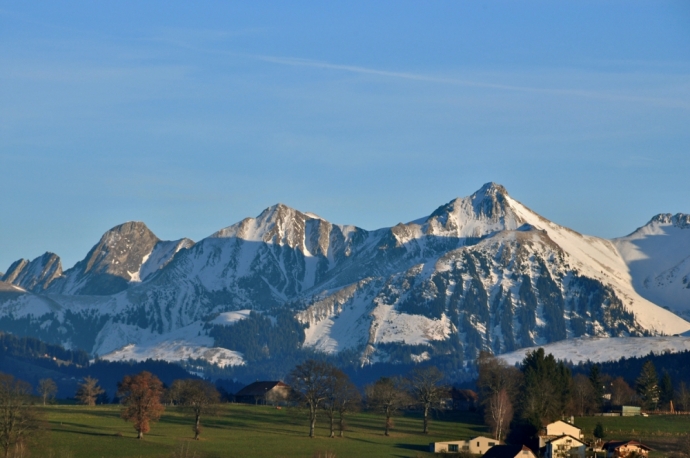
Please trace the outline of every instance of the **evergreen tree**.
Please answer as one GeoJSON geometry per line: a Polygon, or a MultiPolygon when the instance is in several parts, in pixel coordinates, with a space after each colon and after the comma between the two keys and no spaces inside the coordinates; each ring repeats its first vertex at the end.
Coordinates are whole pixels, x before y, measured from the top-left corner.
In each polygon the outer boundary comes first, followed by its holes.
{"type": "Polygon", "coordinates": [[[664,371],[663,375],[660,382],[660,386],[659,401],[662,409],[666,409],[670,407],[670,403],[674,397],[674,393],[672,381],[670,376],[668,372],[664,371]]]}
{"type": "Polygon", "coordinates": [[[603,402],[604,390],[604,386],[601,374],[599,365],[593,364],[590,369],[589,379],[593,389],[593,399],[594,403],[595,411],[599,412],[602,410],[603,402]]]}
{"type": "Polygon", "coordinates": [[[572,394],[572,380],[570,371],[562,361],[556,361],[552,354],[546,355],[542,347],[534,351],[527,353],[521,367],[524,377],[521,411],[521,417],[537,429],[546,423],[556,420],[563,414],[570,403],[572,394]]]}
{"type": "Polygon", "coordinates": [[[595,427],[593,434],[596,438],[601,439],[605,438],[605,433],[603,425],[599,422],[598,422],[595,427]]]}
{"type": "Polygon", "coordinates": [[[658,406],[660,395],[660,388],[655,367],[651,360],[645,363],[639,376],[636,381],[637,391],[643,403],[643,407],[647,410],[655,410],[658,406]]]}

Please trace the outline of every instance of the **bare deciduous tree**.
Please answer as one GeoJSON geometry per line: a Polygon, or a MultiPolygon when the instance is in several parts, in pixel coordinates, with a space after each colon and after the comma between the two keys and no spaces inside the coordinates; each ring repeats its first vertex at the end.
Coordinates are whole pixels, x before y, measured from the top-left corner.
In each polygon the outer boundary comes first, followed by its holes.
{"type": "Polygon", "coordinates": [[[37,391],[41,397],[44,405],[45,406],[49,400],[52,400],[57,392],[57,386],[52,379],[41,379],[38,384],[37,391]]]}
{"type": "Polygon", "coordinates": [[[105,391],[98,385],[98,380],[87,375],[84,380],[79,386],[75,395],[76,399],[82,404],[90,406],[94,406],[99,395],[105,391]]]}
{"type": "Polygon", "coordinates": [[[0,374],[0,442],[5,458],[9,456],[13,448],[23,449],[30,436],[40,428],[39,417],[31,402],[31,386],[26,382],[19,380],[8,374],[0,374]]]}
{"type": "Polygon", "coordinates": [[[678,390],[676,392],[676,398],[680,408],[684,411],[690,411],[690,390],[684,382],[680,382],[678,390]]]}
{"type": "Polygon", "coordinates": [[[436,366],[428,366],[430,367],[414,368],[406,380],[407,387],[412,398],[423,410],[423,433],[428,434],[429,415],[432,408],[440,406],[441,400],[449,395],[449,387],[443,384],[444,375],[436,366]]]}
{"type": "Polygon", "coordinates": [[[573,379],[573,398],[575,406],[575,409],[578,415],[583,416],[591,412],[595,407],[594,403],[596,398],[596,394],[589,377],[582,374],[577,374],[573,379]]]}
{"type": "Polygon", "coordinates": [[[479,374],[477,385],[480,397],[480,401],[484,409],[485,422],[490,426],[495,439],[502,440],[507,435],[509,426],[514,412],[514,401],[516,393],[521,381],[522,374],[518,369],[507,365],[506,361],[496,358],[488,352],[481,352],[477,362],[479,374]]]}
{"type": "Polygon", "coordinates": [[[165,405],[179,405],[181,400],[182,391],[184,383],[184,380],[174,380],[168,389],[165,390],[162,399],[165,405]]]}
{"type": "Polygon", "coordinates": [[[618,377],[611,382],[611,403],[614,405],[628,405],[637,403],[637,395],[634,389],[628,385],[622,377],[618,377]]]}
{"type": "Polygon", "coordinates": [[[348,376],[337,368],[334,368],[328,380],[328,393],[323,405],[323,409],[330,422],[330,438],[335,437],[335,418],[339,417],[339,427],[340,437],[343,437],[345,426],[345,415],[350,412],[356,410],[361,402],[361,396],[355,385],[351,382],[348,376]]]}
{"type": "Polygon", "coordinates": [[[287,384],[292,388],[293,396],[298,403],[308,409],[309,425],[310,423],[309,437],[313,438],[315,433],[315,426],[318,410],[328,395],[328,385],[334,369],[332,365],[322,361],[308,360],[293,369],[288,376],[287,384]]]}
{"type": "Polygon", "coordinates": [[[155,376],[148,372],[144,371],[139,374],[134,376],[125,376],[122,381],[118,384],[118,394],[120,397],[123,408],[120,416],[126,421],[130,421],[134,423],[134,427],[138,434],[137,439],[143,438],[143,434],[150,430],[150,423],[158,420],[165,409],[160,402],[163,391],[163,387],[161,381],[155,376]]]}
{"type": "Polygon", "coordinates": [[[505,388],[500,391],[491,395],[485,405],[485,420],[497,440],[502,441],[507,434],[509,426],[514,414],[513,405],[506,389],[505,388]]]}
{"type": "Polygon", "coordinates": [[[220,395],[213,384],[203,380],[198,380],[190,379],[188,380],[181,380],[179,400],[180,405],[189,410],[194,416],[195,420],[193,428],[194,434],[194,439],[198,441],[201,431],[201,427],[200,418],[203,413],[209,413],[219,401],[220,395]]]}
{"type": "Polygon", "coordinates": [[[397,377],[392,378],[382,377],[373,384],[366,387],[366,401],[369,408],[376,411],[383,413],[385,417],[385,435],[389,436],[389,431],[393,426],[392,418],[401,407],[407,404],[410,400],[404,388],[403,381],[397,377]]]}

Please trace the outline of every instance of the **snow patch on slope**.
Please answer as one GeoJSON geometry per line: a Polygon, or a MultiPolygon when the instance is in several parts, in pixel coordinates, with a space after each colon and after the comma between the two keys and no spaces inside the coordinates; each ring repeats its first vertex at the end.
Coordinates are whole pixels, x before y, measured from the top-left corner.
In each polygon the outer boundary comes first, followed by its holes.
{"type": "Polygon", "coordinates": [[[638,229],[628,236],[612,240],[629,268],[633,286],[638,293],[654,303],[665,306],[682,313],[690,314],[690,224],[690,215],[679,214],[675,215],[663,214],[655,217],[646,225],[638,229]]]}
{"type": "Polygon", "coordinates": [[[186,360],[190,358],[199,358],[221,367],[245,364],[242,354],[238,352],[218,347],[213,347],[213,338],[205,334],[202,321],[198,321],[189,325],[164,334],[156,334],[147,329],[121,323],[108,323],[97,336],[94,354],[100,354],[102,359],[113,361],[120,360],[131,360],[142,361],[150,358],[173,362],[186,360]]]}
{"type": "Polygon", "coordinates": [[[497,356],[511,365],[522,362],[528,352],[543,348],[546,354],[551,353],[556,359],[571,361],[575,364],[588,361],[597,362],[615,361],[624,358],[647,356],[651,351],[655,354],[674,353],[690,350],[690,337],[679,336],[665,337],[624,337],[610,338],[602,337],[580,338],[561,341],[545,345],[526,348],[497,356]]]}
{"type": "Polygon", "coordinates": [[[616,246],[614,242],[596,237],[583,235],[572,230],[547,220],[508,196],[505,196],[508,202],[518,216],[524,221],[538,229],[546,231],[549,237],[567,253],[570,260],[581,273],[588,277],[597,279],[606,285],[610,285],[616,292],[627,308],[634,313],[637,322],[647,330],[669,334],[678,334],[690,330],[690,323],[644,298],[632,287],[632,279],[627,265],[616,246]]]}
{"type": "Polygon", "coordinates": [[[313,348],[319,351],[332,354],[350,348],[355,348],[366,343],[369,333],[370,318],[366,313],[371,305],[372,295],[370,288],[366,287],[371,280],[364,280],[357,284],[351,285],[318,302],[296,316],[301,323],[310,325],[305,331],[305,339],[304,346],[313,348]]]}
{"type": "Polygon", "coordinates": [[[436,340],[445,340],[450,336],[452,328],[451,321],[444,313],[440,319],[431,319],[425,316],[400,313],[391,305],[380,304],[371,313],[373,318],[372,329],[372,343],[393,343],[397,342],[409,345],[424,345],[436,340]]]}
{"type": "Polygon", "coordinates": [[[250,314],[253,310],[245,309],[246,310],[241,310],[221,313],[220,315],[210,322],[210,324],[219,325],[231,325],[241,320],[249,318],[250,314]]]}

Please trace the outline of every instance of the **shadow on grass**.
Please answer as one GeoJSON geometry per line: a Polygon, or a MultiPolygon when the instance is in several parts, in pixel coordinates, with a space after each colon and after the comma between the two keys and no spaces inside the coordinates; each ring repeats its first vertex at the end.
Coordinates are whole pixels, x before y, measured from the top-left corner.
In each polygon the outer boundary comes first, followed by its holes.
{"type": "Polygon", "coordinates": [[[429,446],[427,445],[399,443],[394,445],[395,448],[397,448],[416,451],[427,452],[429,451],[429,446]]]}

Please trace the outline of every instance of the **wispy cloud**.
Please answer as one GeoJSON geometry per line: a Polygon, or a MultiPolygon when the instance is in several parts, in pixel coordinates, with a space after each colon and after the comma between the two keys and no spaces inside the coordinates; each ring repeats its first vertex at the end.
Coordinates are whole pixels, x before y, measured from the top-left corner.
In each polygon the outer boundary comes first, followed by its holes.
{"type": "Polygon", "coordinates": [[[503,91],[571,96],[606,100],[645,103],[677,108],[690,109],[690,104],[686,101],[667,98],[647,97],[576,89],[548,88],[494,83],[464,79],[436,76],[418,73],[390,71],[366,67],[331,63],[306,59],[277,57],[261,55],[243,55],[246,57],[265,62],[298,67],[306,67],[363,74],[415,81],[471,87],[493,89],[503,91]]]}

